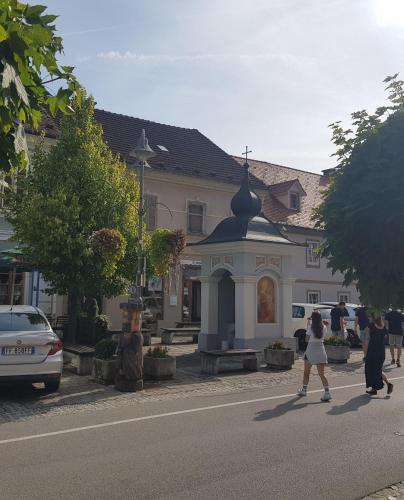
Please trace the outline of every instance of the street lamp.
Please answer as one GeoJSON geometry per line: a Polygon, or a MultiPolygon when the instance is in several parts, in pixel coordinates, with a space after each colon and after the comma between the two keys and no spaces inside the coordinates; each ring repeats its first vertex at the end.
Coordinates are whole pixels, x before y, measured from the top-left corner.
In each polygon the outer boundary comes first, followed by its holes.
{"type": "Polygon", "coordinates": [[[134,297],[132,296],[132,302],[135,298],[139,308],[143,308],[142,297],[142,287],[145,286],[144,280],[145,272],[144,246],[143,237],[143,229],[144,217],[147,207],[145,207],[144,196],[144,171],[146,166],[148,166],[147,161],[156,156],[156,153],[150,148],[146,134],[144,129],[143,129],[135,148],[130,154],[131,157],[134,157],[140,161],[140,171],[139,182],[140,186],[139,193],[138,218],[138,260],[136,280],[136,293],[134,297]]]}

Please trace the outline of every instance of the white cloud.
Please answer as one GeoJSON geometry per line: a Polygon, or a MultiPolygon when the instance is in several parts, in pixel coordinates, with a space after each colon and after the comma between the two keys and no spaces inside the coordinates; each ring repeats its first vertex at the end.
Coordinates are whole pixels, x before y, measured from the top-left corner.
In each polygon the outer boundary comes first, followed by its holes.
{"type": "Polygon", "coordinates": [[[297,58],[290,54],[233,54],[229,53],[183,54],[141,54],[128,51],[123,52],[111,50],[104,52],[97,53],[97,58],[118,61],[147,62],[165,62],[169,63],[182,62],[211,61],[213,62],[240,61],[260,61],[281,60],[288,63],[301,63],[302,58],[297,58]]]}

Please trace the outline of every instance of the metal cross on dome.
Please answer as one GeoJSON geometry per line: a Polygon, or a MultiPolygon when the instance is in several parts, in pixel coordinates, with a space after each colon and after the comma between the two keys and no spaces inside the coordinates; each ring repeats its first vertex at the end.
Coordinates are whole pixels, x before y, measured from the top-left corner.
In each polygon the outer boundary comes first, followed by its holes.
{"type": "Polygon", "coordinates": [[[247,164],[248,160],[248,154],[252,152],[252,150],[248,150],[248,146],[246,146],[245,150],[246,151],[241,154],[244,156],[245,156],[245,161],[247,164]]]}

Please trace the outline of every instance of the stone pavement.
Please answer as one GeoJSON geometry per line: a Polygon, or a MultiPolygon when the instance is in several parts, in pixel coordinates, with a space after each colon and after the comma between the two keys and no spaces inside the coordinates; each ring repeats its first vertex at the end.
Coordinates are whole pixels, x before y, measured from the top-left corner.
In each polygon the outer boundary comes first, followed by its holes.
{"type": "MultiPolygon", "coordinates": [[[[303,359],[298,359],[291,370],[282,372],[265,369],[253,373],[236,370],[232,364],[227,365],[227,371],[215,376],[200,374],[199,355],[195,351],[195,344],[184,343],[170,345],[169,352],[177,357],[177,374],[173,380],[157,382],[146,382],[144,391],[137,393],[120,393],[111,386],[99,385],[91,381],[89,377],[81,377],[65,371],[59,392],[54,394],[46,394],[40,385],[33,387],[12,387],[0,389],[0,423],[27,420],[32,418],[90,412],[107,408],[114,408],[146,403],[146,402],[187,398],[196,396],[217,395],[233,393],[254,389],[271,387],[293,383],[297,388],[301,381],[303,366],[303,359]]],[[[352,352],[350,362],[344,365],[328,365],[327,372],[331,387],[337,383],[332,380],[348,373],[363,373],[362,352],[357,350],[352,352]]],[[[317,377],[315,368],[311,376],[317,377]]]]}
{"type": "Polygon", "coordinates": [[[362,500],[383,500],[381,499],[389,500],[393,500],[404,499],[404,480],[403,482],[398,483],[373,494],[371,494],[363,498],[362,500]]]}

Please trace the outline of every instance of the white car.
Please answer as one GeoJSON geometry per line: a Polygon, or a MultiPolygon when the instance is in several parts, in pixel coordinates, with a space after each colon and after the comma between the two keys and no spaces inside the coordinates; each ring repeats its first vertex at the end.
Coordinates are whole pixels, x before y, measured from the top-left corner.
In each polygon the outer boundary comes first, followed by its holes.
{"type": "Polygon", "coordinates": [[[25,382],[34,383],[43,382],[47,391],[51,392],[58,391],[63,367],[63,360],[62,343],[58,336],[53,332],[46,317],[41,310],[35,307],[26,305],[0,305],[0,383],[25,382]]]}
{"type": "MultiPolygon", "coordinates": [[[[328,323],[327,314],[330,310],[329,306],[319,304],[299,303],[292,303],[292,310],[293,336],[297,338],[299,346],[299,350],[304,350],[306,347],[306,339],[305,341],[308,320],[311,316],[314,311],[319,311],[321,314],[323,310],[326,315],[322,314],[323,320],[328,323]]],[[[326,336],[330,336],[330,324],[328,324],[327,327],[328,332],[326,336]]]]}

